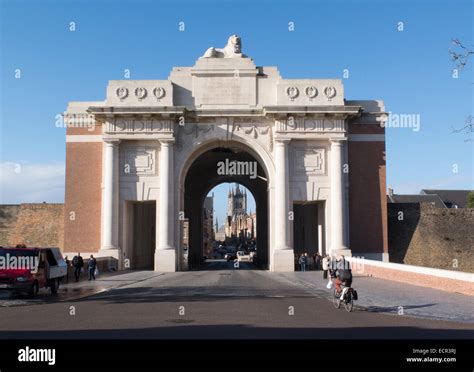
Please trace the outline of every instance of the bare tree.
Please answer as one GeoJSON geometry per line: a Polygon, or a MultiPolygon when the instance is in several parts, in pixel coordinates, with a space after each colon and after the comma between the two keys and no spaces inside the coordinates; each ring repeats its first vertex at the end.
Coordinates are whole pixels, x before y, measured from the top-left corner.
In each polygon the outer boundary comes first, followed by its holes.
{"type": "Polygon", "coordinates": [[[452,60],[456,65],[459,70],[463,68],[467,65],[469,58],[474,52],[474,51],[468,48],[464,45],[462,43],[459,39],[452,39],[452,46],[449,50],[450,55],[452,60]]]}
{"type": "Polygon", "coordinates": [[[470,115],[466,118],[465,124],[463,127],[455,129],[453,126],[452,133],[465,133],[467,137],[464,142],[469,142],[473,141],[472,136],[473,131],[474,133],[474,126],[473,117],[474,116],[470,115]]]}
{"type": "MultiPolygon", "coordinates": [[[[463,69],[467,64],[471,55],[474,54],[474,51],[465,46],[459,39],[452,39],[452,45],[449,51],[452,60],[455,64],[458,70],[463,69]]],[[[472,134],[474,130],[473,116],[469,115],[465,121],[465,125],[460,128],[453,128],[451,133],[465,133],[467,137],[464,142],[472,142],[472,134]]]]}

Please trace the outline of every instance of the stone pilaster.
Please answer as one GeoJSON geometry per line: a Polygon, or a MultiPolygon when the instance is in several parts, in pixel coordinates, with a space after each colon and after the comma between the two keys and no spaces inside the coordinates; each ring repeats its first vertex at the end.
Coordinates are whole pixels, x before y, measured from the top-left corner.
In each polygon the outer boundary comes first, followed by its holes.
{"type": "Polygon", "coordinates": [[[346,198],[345,196],[346,190],[344,182],[343,166],[344,150],[347,140],[343,139],[333,139],[331,142],[331,245],[330,254],[333,255],[340,255],[338,254],[350,255],[350,251],[346,239],[346,224],[348,209],[346,198]]]}
{"type": "Polygon", "coordinates": [[[155,271],[168,272],[172,272],[176,271],[176,251],[173,245],[173,230],[174,222],[172,217],[173,211],[172,201],[174,193],[173,182],[173,147],[174,139],[168,140],[160,140],[161,148],[160,152],[159,171],[160,186],[159,199],[157,202],[157,211],[158,221],[157,236],[156,238],[157,244],[155,252],[155,271]]]}
{"type": "MultiPolygon", "coordinates": [[[[104,183],[103,196],[103,201],[102,205],[103,209],[103,238],[101,250],[109,250],[118,249],[118,244],[115,238],[114,231],[114,224],[117,220],[117,207],[116,202],[118,194],[117,174],[118,166],[118,156],[120,140],[114,139],[105,139],[104,183]]],[[[110,255],[118,258],[118,254],[110,251],[110,255]]]]}
{"type": "Polygon", "coordinates": [[[275,246],[273,252],[273,256],[272,271],[294,271],[294,255],[292,247],[289,241],[289,179],[288,156],[288,139],[279,139],[275,141],[275,163],[276,169],[275,192],[275,246]]]}

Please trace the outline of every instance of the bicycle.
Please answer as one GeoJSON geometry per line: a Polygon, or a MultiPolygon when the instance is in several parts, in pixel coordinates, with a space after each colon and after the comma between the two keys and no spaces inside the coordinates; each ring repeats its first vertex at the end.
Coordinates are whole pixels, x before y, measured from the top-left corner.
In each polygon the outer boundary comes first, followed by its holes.
{"type": "Polygon", "coordinates": [[[353,308],[353,301],[358,299],[357,298],[357,293],[352,287],[348,287],[348,288],[345,292],[342,300],[340,299],[341,295],[341,292],[346,288],[347,288],[344,283],[341,283],[341,291],[337,291],[336,286],[334,286],[333,297],[333,303],[335,307],[335,308],[339,309],[342,301],[347,312],[351,312],[353,308]]]}

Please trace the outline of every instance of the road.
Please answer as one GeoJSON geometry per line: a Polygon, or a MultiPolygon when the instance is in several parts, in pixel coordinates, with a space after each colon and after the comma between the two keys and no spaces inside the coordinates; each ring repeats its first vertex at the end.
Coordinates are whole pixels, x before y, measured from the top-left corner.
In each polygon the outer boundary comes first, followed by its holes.
{"type": "Polygon", "coordinates": [[[457,322],[424,319],[372,312],[357,306],[352,313],[333,307],[329,294],[321,291],[317,292],[282,274],[256,270],[248,263],[242,263],[239,269],[235,269],[232,262],[217,260],[208,263],[203,270],[188,272],[166,273],[131,273],[121,279],[120,275],[109,280],[117,282],[111,286],[97,285],[105,291],[99,293],[85,292],[80,298],[70,299],[63,297],[55,301],[40,301],[33,305],[9,307],[0,307],[0,338],[30,338],[39,339],[62,338],[80,339],[87,338],[139,339],[143,338],[200,339],[224,338],[229,339],[255,338],[259,339],[276,338],[314,338],[318,339],[343,338],[384,338],[388,339],[405,338],[474,338],[474,324],[457,322]]]}

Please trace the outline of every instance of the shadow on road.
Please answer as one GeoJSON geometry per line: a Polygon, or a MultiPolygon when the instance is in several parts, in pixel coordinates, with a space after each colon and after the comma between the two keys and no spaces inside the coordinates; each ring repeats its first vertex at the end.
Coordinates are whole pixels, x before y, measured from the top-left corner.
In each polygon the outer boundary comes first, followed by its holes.
{"type": "MultiPolygon", "coordinates": [[[[261,288],[252,288],[245,286],[236,286],[227,286],[219,288],[202,286],[178,286],[163,287],[117,288],[109,291],[86,297],[76,300],[75,302],[101,301],[114,304],[130,304],[172,302],[182,302],[207,301],[205,302],[228,300],[239,300],[244,297],[257,298],[262,298],[283,297],[280,289],[266,289],[263,294],[261,288]]],[[[313,298],[315,295],[301,292],[295,292],[290,296],[285,294],[284,298],[313,298]]]]}

